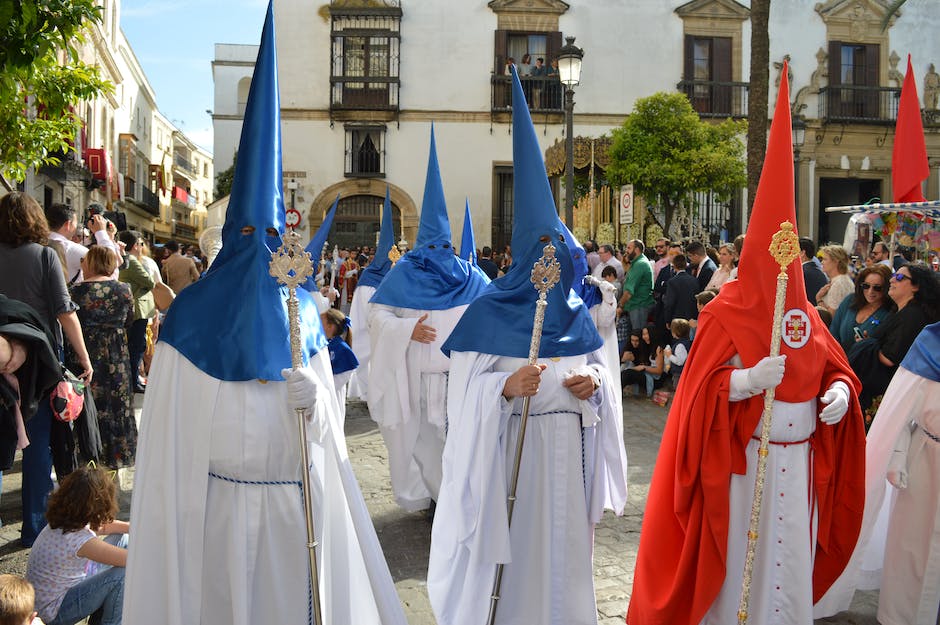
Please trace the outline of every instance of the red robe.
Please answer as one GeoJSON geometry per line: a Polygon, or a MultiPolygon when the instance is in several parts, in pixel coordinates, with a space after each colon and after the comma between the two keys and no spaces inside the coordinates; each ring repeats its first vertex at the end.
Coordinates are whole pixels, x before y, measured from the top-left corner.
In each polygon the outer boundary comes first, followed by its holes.
{"type": "MultiPolygon", "coordinates": [[[[745,303],[750,294],[743,293],[739,283],[731,282],[723,287],[721,295],[701,312],[697,334],[665,429],[646,506],[627,621],[631,625],[697,625],[715,600],[725,578],[731,473],[746,474],[746,447],[762,415],[763,394],[738,402],[729,402],[731,366],[725,364],[737,353],[748,368],[769,352],[769,330],[755,325],[755,310],[745,303]]],[[[856,393],[852,394],[849,411],[837,426],[819,424],[812,438],[814,483],[818,509],[818,528],[813,584],[814,601],[819,599],[843,570],[853,550],[860,527],[864,503],[864,427],[856,393]]],[[[827,331],[813,308],[807,306],[815,334],[802,356],[812,356],[812,363],[788,353],[787,372],[776,397],[787,402],[822,396],[833,382],[842,381],[857,392],[859,386],[839,346],[827,331]]]]}

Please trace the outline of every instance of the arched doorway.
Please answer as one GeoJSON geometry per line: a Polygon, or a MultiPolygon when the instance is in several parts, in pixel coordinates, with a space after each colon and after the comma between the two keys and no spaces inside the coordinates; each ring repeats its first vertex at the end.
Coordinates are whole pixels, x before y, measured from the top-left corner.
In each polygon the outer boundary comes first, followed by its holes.
{"type": "Polygon", "coordinates": [[[328,239],[330,249],[335,245],[341,247],[358,247],[364,245],[375,246],[380,228],[380,220],[387,185],[390,192],[395,238],[397,243],[403,236],[410,246],[416,236],[418,217],[416,206],[408,194],[398,187],[379,180],[360,180],[345,181],[328,187],[314,201],[308,216],[311,236],[318,229],[338,193],[340,198],[332,231],[328,239]]]}

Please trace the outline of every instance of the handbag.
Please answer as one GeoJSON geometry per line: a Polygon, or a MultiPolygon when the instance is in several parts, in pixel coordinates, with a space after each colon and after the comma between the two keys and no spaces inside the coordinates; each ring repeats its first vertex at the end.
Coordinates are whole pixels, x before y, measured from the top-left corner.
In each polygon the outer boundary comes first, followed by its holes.
{"type": "Polygon", "coordinates": [[[160,312],[164,312],[167,310],[174,300],[176,295],[172,289],[163,282],[155,282],[152,292],[154,297],[154,301],[157,308],[160,312]]]}
{"type": "Polygon", "coordinates": [[[54,387],[50,396],[50,404],[55,417],[60,421],[68,423],[76,420],[84,407],[85,397],[85,383],[69,371],[67,368],[63,367],[63,376],[61,381],[54,387]]]}

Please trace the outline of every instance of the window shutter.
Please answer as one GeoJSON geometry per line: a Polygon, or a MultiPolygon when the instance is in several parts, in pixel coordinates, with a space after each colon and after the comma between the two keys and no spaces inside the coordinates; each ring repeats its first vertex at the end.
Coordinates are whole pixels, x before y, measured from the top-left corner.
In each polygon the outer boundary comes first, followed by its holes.
{"type": "Polygon", "coordinates": [[[556,59],[562,46],[562,33],[558,31],[547,33],[547,55],[545,62],[546,67],[550,66],[552,60],[556,59]]]}
{"type": "Polygon", "coordinates": [[[880,74],[879,69],[880,53],[879,45],[875,44],[869,44],[865,46],[866,66],[865,86],[874,87],[880,86],[880,74]]]}
{"type": "MultiPolygon", "coordinates": [[[[731,38],[716,37],[712,39],[711,80],[720,83],[730,83],[732,79],[731,48],[731,38]]],[[[713,105],[712,112],[731,115],[732,88],[731,84],[722,84],[713,86],[713,105]]]]}
{"type": "Polygon", "coordinates": [[[829,75],[829,86],[836,86],[841,84],[841,52],[842,44],[838,41],[829,41],[828,65],[829,75]]]}
{"type": "Polygon", "coordinates": [[[684,80],[694,80],[694,61],[693,57],[694,53],[694,36],[686,34],[684,38],[684,67],[683,76],[684,80]]]}
{"type": "Polygon", "coordinates": [[[508,38],[506,30],[496,30],[495,33],[494,57],[495,73],[497,75],[502,75],[505,67],[507,52],[507,42],[508,38]]]}

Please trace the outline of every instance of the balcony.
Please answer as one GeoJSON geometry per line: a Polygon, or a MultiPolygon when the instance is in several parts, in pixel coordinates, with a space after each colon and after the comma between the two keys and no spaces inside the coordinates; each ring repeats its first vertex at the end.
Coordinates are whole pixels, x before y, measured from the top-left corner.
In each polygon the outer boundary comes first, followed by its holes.
{"type": "Polygon", "coordinates": [[[178,186],[173,186],[171,194],[171,203],[174,208],[182,208],[187,210],[191,210],[195,208],[195,201],[194,197],[190,195],[186,189],[178,186]]]}
{"type": "MultiPolygon", "coordinates": [[[[534,113],[545,113],[564,114],[564,87],[556,77],[538,76],[523,76],[520,80],[530,111],[534,113]]],[[[492,111],[510,113],[512,109],[512,84],[510,76],[500,75],[493,75],[491,79],[492,111]]]]}
{"type": "Polygon", "coordinates": [[[196,228],[191,225],[178,222],[173,224],[173,235],[178,238],[191,241],[195,241],[196,235],[196,228]]]}
{"type": "Polygon", "coordinates": [[[901,89],[897,88],[838,85],[821,88],[818,99],[819,119],[825,122],[872,124],[881,125],[892,125],[896,122],[901,89]]]}
{"type": "Polygon", "coordinates": [[[725,82],[694,80],[682,80],[677,85],[677,90],[686,95],[695,110],[701,118],[729,118],[742,119],[748,117],[748,104],[749,82],[725,82]]]}
{"type": "Polygon", "coordinates": [[[194,178],[199,175],[191,162],[179,154],[174,154],[173,163],[174,167],[190,177],[194,178]]]}
{"type": "Polygon", "coordinates": [[[377,76],[363,77],[331,76],[331,111],[378,111],[395,113],[399,110],[399,93],[400,81],[398,77],[386,76],[381,77],[377,76]]]}

